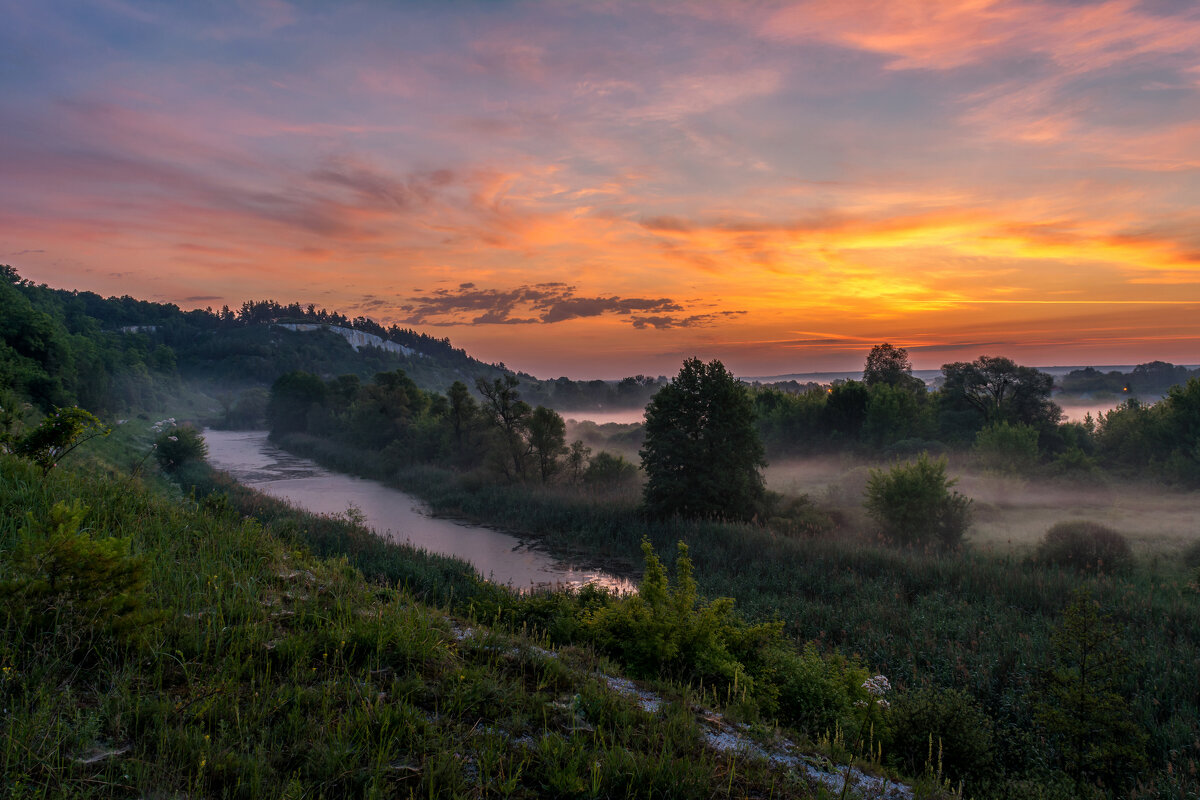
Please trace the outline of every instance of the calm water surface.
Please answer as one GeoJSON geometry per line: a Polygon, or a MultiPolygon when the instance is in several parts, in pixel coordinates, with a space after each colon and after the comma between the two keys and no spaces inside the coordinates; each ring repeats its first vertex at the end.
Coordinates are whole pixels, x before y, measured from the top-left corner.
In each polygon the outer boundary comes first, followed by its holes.
{"type": "Polygon", "coordinates": [[[591,582],[627,592],[635,587],[629,581],[596,569],[578,568],[531,546],[528,542],[498,530],[431,516],[418,499],[375,481],[332,472],[307,459],[287,453],[268,442],[266,431],[207,431],[203,434],[209,449],[209,462],[248,486],[312,512],[322,514],[342,514],[352,507],[362,512],[368,526],[384,537],[468,561],[487,579],[519,589],[553,585],[580,585],[591,582]]]}

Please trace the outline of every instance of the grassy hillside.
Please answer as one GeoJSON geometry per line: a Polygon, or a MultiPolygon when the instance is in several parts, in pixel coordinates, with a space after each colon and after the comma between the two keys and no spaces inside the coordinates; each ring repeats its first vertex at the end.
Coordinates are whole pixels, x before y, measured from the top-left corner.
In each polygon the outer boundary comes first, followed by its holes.
{"type": "MultiPolygon", "coordinates": [[[[738,728],[702,689],[663,677],[640,694],[591,646],[557,646],[525,624],[505,625],[503,608],[544,608],[547,600],[522,600],[474,578],[465,564],[382,542],[347,520],[310,517],[196,470],[211,491],[200,502],[153,477],[148,482],[113,466],[143,434],[129,428],[98,448],[111,459],[75,458],[44,476],[29,462],[0,455],[0,703],[5,717],[0,742],[0,781],[10,797],[810,797],[842,788],[827,772],[822,790],[797,750],[768,759],[768,748],[785,746],[769,724],[738,728]],[[752,747],[758,754],[734,755],[734,747],[752,747]]],[[[824,742],[824,753],[845,758],[844,737],[824,742]]],[[[934,778],[924,795],[939,795],[934,778]]]]}

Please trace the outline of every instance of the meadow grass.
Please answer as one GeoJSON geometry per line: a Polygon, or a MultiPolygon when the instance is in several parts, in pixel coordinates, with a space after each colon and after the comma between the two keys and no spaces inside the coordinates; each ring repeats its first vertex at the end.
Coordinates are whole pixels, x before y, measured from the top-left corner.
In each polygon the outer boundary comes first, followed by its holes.
{"type": "MultiPolygon", "coordinates": [[[[820,796],[800,774],[704,746],[693,705],[711,700],[684,684],[658,683],[665,707],[654,715],[609,689],[598,671],[615,669],[587,647],[552,648],[545,636],[491,627],[451,611],[463,605],[442,583],[482,596],[506,590],[474,583],[467,566],[382,542],[346,521],[311,517],[216,479],[198,499],[93,461],[56,469],[44,478],[28,463],[0,455],[0,582],[7,598],[0,616],[0,703],[5,719],[0,741],[0,784],[12,798],[139,797],[798,797],[820,796]],[[133,630],[112,631],[86,601],[68,593],[15,591],[33,569],[14,555],[48,540],[49,523],[65,502],[83,504],[81,524],[66,537],[93,543],[122,539],[121,553],[144,579],[125,598],[139,609],[141,624],[133,630]]],[[[86,578],[87,564],[57,574],[58,587],[86,578]]]]}
{"type": "MultiPolygon", "coordinates": [[[[465,518],[540,538],[552,551],[591,555],[618,570],[634,568],[641,540],[646,537],[667,560],[676,540],[687,542],[702,592],[708,597],[729,596],[751,620],[783,620],[788,634],[828,652],[841,651],[886,674],[907,692],[926,687],[965,690],[986,712],[994,729],[991,777],[976,788],[980,796],[1021,796],[1016,787],[1052,773],[1053,747],[1033,719],[1052,661],[1051,633],[1074,594],[1083,588],[1114,618],[1119,648],[1134,659],[1134,667],[1121,688],[1149,739],[1150,772],[1141,776],[1142,791],[1183,797],[1200,790],[1195,773],[1200,756],[1200,604],[1195,574],[1143,547],[1131,574],[1091,576],[1035,563],[1027,556],[1045,529],[1026,535],[1019,547],[978,545],[953,552],[900,550],[880,545],[859,529],[852,514],[839,515],[843,525],[818,536],[786,536],[761,525],[647,519],[638,510],[636,493],[613,494],[562,487],[503,486],[465,478],[444,470],[422,466],[389,474],[390,482],[424,499],[436,513],[465,518]]],[[[284,445],[343,469],[351,453],[312,438],[284,441],[284,445]]],[[[1052,500],[1046,500],[1038,525],[1073,518],[1074,507],[1051,514],[1052,500]]],[[[387,465],[358,462],[359,474],[384,474],[387,465]]],[[[1155,502],[1136,495],[1115,503],[1155,502]]],[[[1193,499],[1170,493],[1178,505],[1193,499]]],[[[1047,498],[1060,490],[1038,488],[1047,498]]]]}

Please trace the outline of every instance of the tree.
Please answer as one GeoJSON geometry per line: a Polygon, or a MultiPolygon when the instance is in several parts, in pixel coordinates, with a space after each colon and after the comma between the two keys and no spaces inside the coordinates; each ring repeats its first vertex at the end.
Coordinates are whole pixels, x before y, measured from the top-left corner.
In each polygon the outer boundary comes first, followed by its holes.
{"type": "Polygon", "coordinates": [[[823,420],[828,430],[840,438],[855,440],[859,438],[866,420],[870,395],[866,386],[862,382],[850,380],[832,385],[827,395],[823,413],[823,420]]]}
{"type": "Polygon", "coordinates": [[[576,483],[581,482],[588,466],[591,455],[591,448],[587,447],[582,440],[576,440],[570,446],[567,456],[566,463],[569,473],[571,482],[576,483]]]}
{"type": "Polygon", "coordinates": [[[864,504],[868,514],[878,523],[886,541],[908,546],[936,544],[949,549],[960,542],[970,523],[970,499],[951,489],[956,481],[946,477],[946,459],[931,459],[924,452],[915,462],[895,466],[889,471],[871,470],[864,504]]]}
{"type": "Polygon", "coordinates": [[[906,348],[898,348],[886,342],[873,347],[867,357],[863,374],[863,382],[869,387],[880,383],[896,386],[911,386],[914,379],[912,375],[912,365],[906,348]]]}
{"type": "Polygon", "coordinates": [[[514,376],[509,374],[489,382],[484,378],[477,378],[476,385],[484,400],[483,411],[491,424],[495,437],[493,454],[497,468],[508,480],[520,480],[526,477],[530,449],[525,436],[532,411],[531,407],[521,399],[516,388],[520,381],[514,376]]]}
{"type": "Polygon", "coordinates": [[[646,409],[645,440],[640,453],[647,478],[644,494],[645,508],[655,515],[747,519],[756,514],[765,491],[760,468],[765,465],[763,447],[754,423],[754,406],[747,389],[716,360],[706,364],[694,358],[685,361],[677,377],[654,395],[646,409]]]}
{"type": "Polygon", "coordinates": [[[562,417],[554,410],[539,406],[531,414],[527,422],[529,447],[538,470],[538,475],[543,483],[548,482],[560,469],[562,465],[560,458],[568,452],[565,440],[565,423],[562,417]]]}
{"type": "Polygon", "coordinates": [[[942,370],[945,377],[943,395],[951,405],[962,404],[974,409],[981,418],[981,425],[1001,421],[1027,424],[1039,429],[1054,428],[1062,417],[1061,409],[1049,399],[1054,385],[1052,377],[1033,368],[1018,365],[1010,359],[1002,357],[981,356],[973,362],[959,362],[943,365],[942,370]]]}
{"type": "Polygon", "coordinates": [[[1065,770],[1075,779],[1077,788],[1098,779],[1106,788],[1115,789],[1132,781],[1145,763],[1146,734],[1134,719],[1132,710],[1122,691],[1130,670],[1129,658],[1120,646],[1117,629],[1109,616],[1102,613],[1086,589],[1080,589],[1064,612],[1062,619],[1052,634],[1052,665],[1046,675],[1044,698],[1034,709],[1037,720],[1057,742],[1065,770]]]}
{"type": "Polygon", "coordinates": [[[293,371],[280,376],[272,386],[267,408],[267,420],[273,434],[282,434],[307,431],[309,411],[315,406],[319,406],[324,403],[326,394],[326,384],[316,375],[301,371],[293,371]]]}

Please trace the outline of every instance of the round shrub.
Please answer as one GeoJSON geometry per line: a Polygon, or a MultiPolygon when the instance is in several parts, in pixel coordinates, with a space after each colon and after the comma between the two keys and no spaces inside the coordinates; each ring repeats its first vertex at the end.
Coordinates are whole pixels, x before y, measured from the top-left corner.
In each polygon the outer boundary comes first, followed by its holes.
{"type": "Polygon", "coordinates": [[[959,544],[971,523],[971,500],[952,488],[957,481],[946,476],[946,458],[931,459],[924,452],[913,462],[895,465],[890,471],[872,470],[866,489],[864,506],[867,512],[878,524],[885,541],[904,546],[924,546],[935,545],[951,549],[959,544]]]}
{"type": "Polygon", "coordinates": [[[939,761],[944,775],[953,781],[977,779],[986,775],[992,764],[992,721],[967,693],[957,690],[942,690],[923,688],[897,695],[888,711],[884,751],[890,761],[909,775],[920,775],[938,769],[939,761]]]}
{"type": "Polygon", "coordinates": [[[1184,549],[1182,556],[1184,565],[1191,569],[1200,568],[1200,540],[1194,542],[1184,549]]]}
{"type": "Polygon", "coordinates": [[[623,456],[605,451],[599,451],[590,461],[583,473],[583,479],[586,484],[612,487],[630,483],[637,479],[637,469],[636,465],[626,460],[623,456]]]}
{"type": "Polygon", "coordinates": [[[1085,520],[1058,522],[1047,531],[1036,552],[1035,559],[1042,564],[1071,568],[1082,572],[1119,574],[1128,572],[1133,567],[1133,557],[1127,539],[1118,532],[1098,523],[1085,520]]]}
{"type": "Polygon", "coordinates": [[[170,428],[162,432],[155,440],[155,457],[164,472],[174,473],[187,464],[202,461],[207,457],[207,445],[199,431],[189,425],[183,425],[170,428]]]}
{"type": "Polygon", "coordinates": [[[977,433],[973,449],[976,460],[985,468],[1000,472],[1017,474],[1028,471],[1037,461],[1039,453],[1038,443],[1039,433],[1033,426],[1020,423],[1010,424],[1005,421],[988,424],[977,433]]]}

